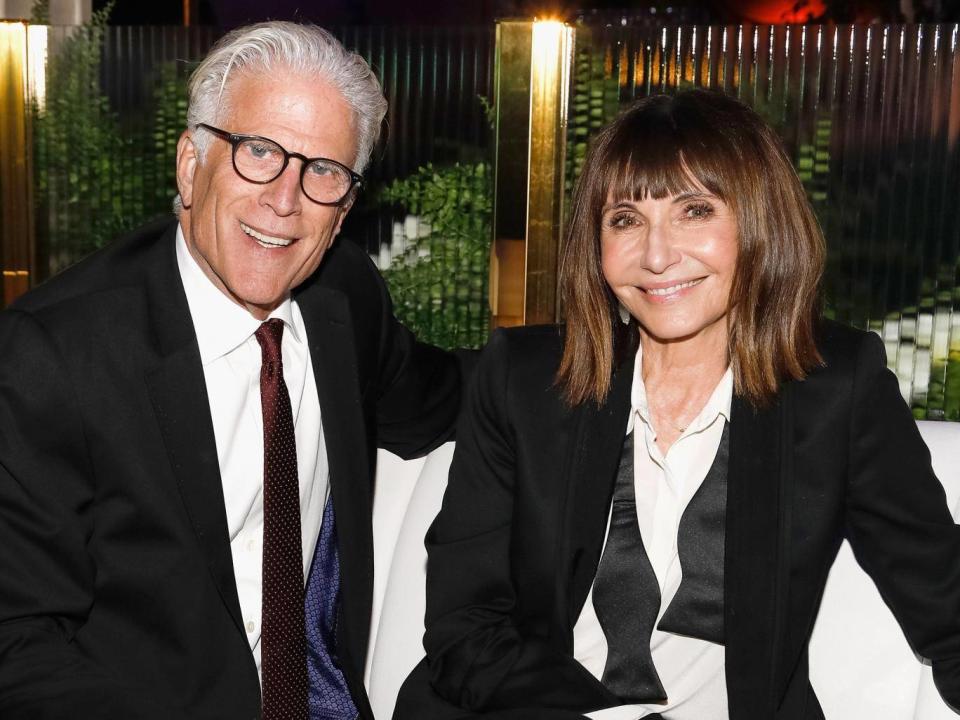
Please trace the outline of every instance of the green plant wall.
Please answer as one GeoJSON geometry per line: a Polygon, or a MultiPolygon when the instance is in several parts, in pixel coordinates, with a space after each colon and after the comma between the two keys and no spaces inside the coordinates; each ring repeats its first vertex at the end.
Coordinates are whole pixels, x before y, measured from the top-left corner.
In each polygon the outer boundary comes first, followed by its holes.
{"type": "Polygon", "coordinates": [[[100,56],[105,25],[110,10],[109,6],[95,13],[88,25],[74,29],[52,47],[47,68],[45,104],[32,108],[35,164],[35,193],[38,240],[48,272],[55,272],[94,249],[126,227],[119,198],[123,190],[123,179],[115,170],[115,162],[130,152],[131,143],[120,135],[117,118],[99,87],[100,56]]]}
{"type": "Polygon", "coordinates": [[[421,229],[383,271],[394,301],[397,316],[421,339],[445,348],[480,347],[485,343],[489,328],[488,288],[492,201],[492,180],[489,165],[484,162],[436,168],[428,164],[409,177],[389,183],[382,191],[382,202],[396,204],[419,219],[418,225],[421,229]]]}
{"type": "MultiPolygon", "coordinates": [[[[159,63],[145,81],[152,89],[142,106],[127,109],[122,120],[101,88],[104,38],[112,3],[94,13],[89,23],[77,28],[50,28],[45,99],[33,105],[34,172],[40,279],[56,273],[129,230],[158,215],[170,212],[176,191],[175,176],[176,143],[186,122],[186,79],[191,66],[182,62],[159,63]]],[[[37,4],[34,11],[41,20],[44,8],[37,4]]]]}

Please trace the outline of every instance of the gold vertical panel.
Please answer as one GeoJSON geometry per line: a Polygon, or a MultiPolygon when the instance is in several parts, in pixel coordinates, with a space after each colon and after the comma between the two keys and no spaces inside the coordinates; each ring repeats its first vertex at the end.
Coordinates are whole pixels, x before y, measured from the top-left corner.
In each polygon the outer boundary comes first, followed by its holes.
{"type": "Polygon", "coordinates": [[[29,287],[31,275],[32,241],[33,232],[29,146],[30,140],[27,107],[27,25],[19,22],[0,22],[0,269],[2,280],[0,288],[0,304],[7,305],[29,287]]]}
{"type": "Polygon", "coordinates": [[[495,137],[495,182],[493,212],[493,228],[494,242],[491,257],[490,304],[492,314],[491,322],[493,327],[523,324],[523,294],[525,263],[524,245],[526,238],[529,141],[532,21],[502,21],[497,23],[494,68],[494,106],[496,110],[495,137]]]}
{"type": "Polygon", "coordinates": [[[539,21],[534,23],[532,45],[530,109],[530,139],[524,318],[524,324],[551,323],[557,320],[557,264],[563,214],[565,147],[571,63],[573,50],[573,29],[558,21],[539,21]]]}

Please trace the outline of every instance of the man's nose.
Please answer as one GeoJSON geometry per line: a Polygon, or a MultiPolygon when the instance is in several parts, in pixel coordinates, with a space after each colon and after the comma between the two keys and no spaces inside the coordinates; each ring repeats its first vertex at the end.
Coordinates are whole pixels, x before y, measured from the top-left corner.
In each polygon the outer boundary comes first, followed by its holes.
{"type": "Polygon", "coordinates": [[[287,216],[299,212],[302,204],[302,191],[300,181],[300,161],[292,159],[287,166],[279,176],[270,182],[264,185],[261,195],[261,204],[269,206],[279,216],[287,216]]]}

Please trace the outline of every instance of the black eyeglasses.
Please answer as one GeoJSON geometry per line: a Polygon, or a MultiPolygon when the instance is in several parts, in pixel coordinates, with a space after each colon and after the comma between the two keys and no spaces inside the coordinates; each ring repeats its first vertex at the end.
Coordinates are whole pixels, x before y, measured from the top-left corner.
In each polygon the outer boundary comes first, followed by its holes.
{"type": "Polygon", "coordinates": [[[207,130],[230,143],[232,147],[232,164],[238,175],[249,182],[260,184],[272,182],[284,172],[291,157],[302,161],[300,176],[300,185],[305,195],[314,202],[326,206],[341,205],[356,185],[361,185],[363,178],[341,163],[327,158],[308,158],[301,154],[288,151],[275,141],[259,136],[234,134],[204,123],[198,123],[197,127],[207,130]]]}

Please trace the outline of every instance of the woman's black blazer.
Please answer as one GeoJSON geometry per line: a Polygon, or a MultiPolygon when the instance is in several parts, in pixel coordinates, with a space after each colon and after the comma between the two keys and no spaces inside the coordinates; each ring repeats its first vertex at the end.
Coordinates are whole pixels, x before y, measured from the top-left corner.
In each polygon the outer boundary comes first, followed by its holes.
{"type": "MultiPolygon", "coordinates": [[[[819,330],[819,345],[825,364],[803,380],[784,383],[774,403],[758,411],[735,395],[731,411],[724,565],[724,627],[730,720],[805,720],[824,717],[808,680],[807,649],[828,571],[844,537],[893,611],[915,651],[932,661],[935,683],[949,704],[960,708],[960,530],[952,521],[941,485],[932,472],[929,453],[885,363],[884,347],[877,336],[826,321],[819,330]]],[[[554,383],[562,347],[560,327],[527,327],[495,332],[480,362],[458,430],[457,445],[442,509],[427,536],[428,563],[425,649],[428,663],[417,668],[402,689],[396,717],[422,720],[513,710],[504,716],[556,718],[600,708],[620,703],[572,657],[572,631],[593,580],[603,545],[610,501],[629,411],[633,360],[628,357],[615,371],[609,399],[600,407],[590,403],[570,409],[554,383]]]]}

